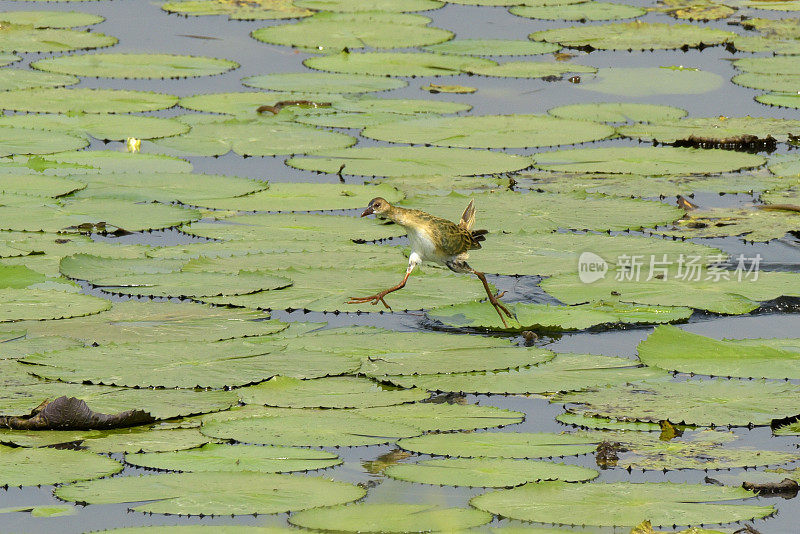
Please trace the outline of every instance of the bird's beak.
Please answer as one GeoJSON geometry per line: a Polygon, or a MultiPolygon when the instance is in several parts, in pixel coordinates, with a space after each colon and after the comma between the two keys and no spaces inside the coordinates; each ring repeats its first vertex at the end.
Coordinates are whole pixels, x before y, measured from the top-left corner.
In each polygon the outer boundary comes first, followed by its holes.
{"type": "Polygon", "coordinates": [[[372,206],[368,206],[363,212],[360,217],[364,217],[370,215],[374,213],[373,207],[372,206]]]}

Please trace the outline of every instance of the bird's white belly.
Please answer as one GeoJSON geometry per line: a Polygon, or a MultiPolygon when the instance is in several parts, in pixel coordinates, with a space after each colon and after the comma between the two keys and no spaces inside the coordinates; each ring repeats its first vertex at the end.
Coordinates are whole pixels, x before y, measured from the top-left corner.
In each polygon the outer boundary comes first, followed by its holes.
{"type": "Polygon", "coordinates": [[[433,241],[426,231],[414,230],[408,229],[408,236],[411,246],[412,253],[416,253],[422,261],[441,263],[443,264],[446,259],[439,254],[433,241]]]}

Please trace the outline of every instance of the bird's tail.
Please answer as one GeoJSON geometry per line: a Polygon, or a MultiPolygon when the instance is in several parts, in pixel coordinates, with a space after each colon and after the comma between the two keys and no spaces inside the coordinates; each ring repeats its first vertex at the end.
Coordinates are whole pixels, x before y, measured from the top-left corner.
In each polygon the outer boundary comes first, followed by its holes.
{"type": "Polygon", "coordinates": [[[468,205],[462,215],[459,225],[463,228],[467,230],[471,229],[474,223],[475,219],[475,215],[474,200],[470,200],[468,205]]]}

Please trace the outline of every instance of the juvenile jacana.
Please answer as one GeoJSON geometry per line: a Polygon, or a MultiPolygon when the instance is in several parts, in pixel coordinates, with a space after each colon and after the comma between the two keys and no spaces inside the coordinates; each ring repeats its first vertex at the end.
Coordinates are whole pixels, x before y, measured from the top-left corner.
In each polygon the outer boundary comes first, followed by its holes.
{"type": "Polygon", "coordinates": [[[380,218],[387,218],[405,229],[411,244],[411,253],[406,274],[400,283],[388,289],[367,297],[351,297],[348,303],[353,304],[370,302],[374,305],[380,302],[387,308],[391,309],[384,299],[385,296],[404,287],[410,275],[416,266],[425,261],[444,265],[454,272],[474,274],[480,279],[489,299],[504,324],[508,328],[504,315],[510,318],[514,317],[499,300],[502,295],[493,294],[483,273],[473,269],[466,262],[470,250],[481,249],[480,242],[485,241],[486,230],[472,230],[475,218],[474,202],[470,201],[458,224],[422,211],[393,206],[383,198],[377,197],[370,201],[368,206],[360,216],[364,217],[373,214],[380,218]]]}

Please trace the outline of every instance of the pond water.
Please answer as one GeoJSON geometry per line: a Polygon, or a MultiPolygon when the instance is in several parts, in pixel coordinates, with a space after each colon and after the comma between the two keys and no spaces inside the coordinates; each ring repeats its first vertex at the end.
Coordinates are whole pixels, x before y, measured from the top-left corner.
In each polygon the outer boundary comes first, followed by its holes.
{"type": "MultiPolygon", "coordinates": [[[[470,115],[526,113],[541,114],[556,106],[590,102],[633,102],[669,105],[687,109],[690,117],[747,116],[800,119],[797,109],[768,107],[753,100],[758,91],[727,82],[736,73],[731,60],[751,55],[716,46],[702,49],[642,51],[569,51],[580,64],[595,67],[653,67],[681,65],[720,75],[725,81],[720,88],[699,94],[670,94],[636,97],[587,91],[584,87],[592,75],[583,73],[580,85],[567,81],[568,76],[553,81],[461,75],[438,78],[406,78],[409,86],[375,94],[379,97],[421,99],[470,104],[470,115]],[[419,88],[432,82],[476,87],[473,94],[431,94],[419,88]]],[[[119,43],[104,52],[165,53],[229,58],[242,66],[220,75],[171,80],[144,80],[83,77],[77,87],[145,90],[184,96],[205,93],[251,90],[242,86],[241,78],[271,73],[308,71],[301,62],[312,55],[292,48],[261,43],[248,36],[252,31],[284,21],[235,21],[223,16],[182,17],[165,13],[159,1],[111,0],[86,2],[0,2],[0,11],[37,10],[73,10],[101,15],[106,19],[91,30],[118,37],[119,43]]],[[[231,525],[288,526],[288,514],[209,517],[147,514],[130,511],[131,503],[80,506],[77,515],[51,518],[34,517],[27,513],[0,513],[0,533],[77,533],[131,526],[186,525],[231,525]]],[[[415,503],[462,507],[485,489],[418,484],[391,479],[364,466],[395,449],[394,444],[326,449],[342,457],[343,465],[306,474],[367,486],[366,503],[415,503]]],[[[681,329],[713,338],[800,338],[800,302],[786,297],[742,316],[727,316],[697,311],[681,329]]],[[[563,21],[533,20],[512,15],[505,8],[446,4],[443,8],[421,13],[432,19],[432,26],[452,31],[458,39],[526,39],[531,32],[572,25],[563,21]]],[[[637,345],[651,334],[653,326],[622,326],[556,334],[541,332],[535,344],[558,353],[588,353],[636,359],[637,345]]],[[[280,182],[339,183],[336,174],[319,174],[285,166],[286,156],[244,158],[232,152],[219,157],[187,157],[197,173],[220,174],[280,182]]],[[[440,331],[456,335],[488,336],[488,332],[447,327],[418,312],[377,313],[364,314],[308,312],[272,311],[272,318],[289,322],[325,322],[329,328],[355,325],[380,327],[403,332],[440,331]]],[[[572,428],[554,420],[564,409],[542,397],[517,395],[457,395],[442,401],[498,407],[525,413],[525,422],[503,428],[502,432],[561,432],[572,428]]],[[[795,233],[767,243],[749,243],[735,237],[694,240],[731,254],[762,255],[764,269],[800,273],[800,241],[795,233]]],[[[762,496],[740,503],[775,506],[777,514],[750,523],[762,534],[787,534],[800,531],[800,499],[762,496]]],[[[719,472],[690,469],[665,472],[601,468],[596,482],[683,482],[702,484],[719,472]]],[[[490,276],[489,281],[504,292],[506,302],[558,303],[539,286],[542,276],[490,276]]],[[[734,427],[738,446],[797,453],[800,440],[797,436],[774,436],[769,427],[734,427]]],[[[117,237],[94,235],[97,242],[167,246],[203,241],[177,230],[169,229],[117,237]]],[[[10,488],[0,492],[0,508],[63,503],[52,495],[53,486],[10,488]]],[[[698,192],[693,201],[704,207],[733,207],[751,205],[758,195],[698,192]]],[[[636,140],[620,138],[583,144],[579,147],[649,146],[636,140]]],[[[570,456],[558,461],[597,469],[595,456],[570,456]]],[[[110,295],[83,282],[83,292],[120,302],[130,298],[110,295]]],[[[693,24],[743,33],[742,27],[727,25],[729,20],[693,24]]],[[[124,150],[122,142],[104,143],[93,138],[89,149],[124,150]]],[[[650,12],[639,21],[677,23],[664,13],[650,12]]],[[[150,475],[150,471],[127,465],[119,476],[150,475]]],[[[522,524],[495,515],[489,528],[522,524]]],[[[13,66],[19,68],[48,55],[22,54],[23,60],[13,66]]],[[[508,149],[509,153],[529,155],[554,148],[508,149]]],[[[169,118],[185,112],[175,108],[148,114],[169,118]]],[[[386,146],[390,144],[359,137],[357,146],[386,146]]],[[[774,18],[793,15],[778,11],[759,11],[758,16],[774,18]]],[[[396,266],[398,278],[402,276],[405,260],[398,252],[396,266]]],[[[797,150],[782,142],[776,151],[795,155],[797,150]]],[[[523,345],[523,337],[516,334],[496,334],[523,345]]],[[[346,183],[363,183],[363,176],[345,176],[346,183]]],[[[629,4],[650,8],[654,2],[635,0],[629,4]]],[[[730,532],[742,527],[740,522],[720,526],[730,532]]],[[[630,526],[600,531],[629,532],[630,526]]],[[[492,255],[491,235],[483,247],[492,255]]],[[[345,210],[337,213],[355,216],[359,210],[345,210]]],[[[391,240],[391,244],[406,244],[405,237],[391,240]]],[[[676,375],[675,382],[691,379],[686,375],[676,375]]],[[[723,473],[735,474],[745,470],[736,468],[723,473]]],[[[797,463],[781,466],[793,470],[797,463]]],[[[121,453],[111,457],[123,461],[121,453]]]]}

